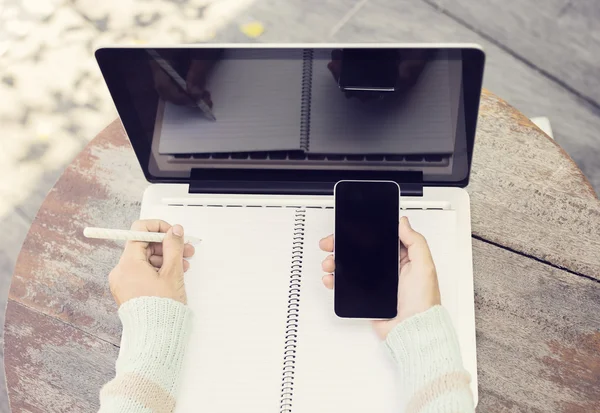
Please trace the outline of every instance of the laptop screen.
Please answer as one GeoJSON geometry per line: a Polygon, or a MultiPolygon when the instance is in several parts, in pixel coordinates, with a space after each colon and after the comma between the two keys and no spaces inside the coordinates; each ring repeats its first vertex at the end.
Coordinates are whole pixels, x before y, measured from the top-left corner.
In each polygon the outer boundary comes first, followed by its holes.
{"type": "Polygon", "coordinates": [[[483,68],[483,52],[474,48],[328,47],[237,47],[136,48],[112,48],[99,50],[96,55],[121,119],[148,180],[152,182],[188,182],[193,170],[238,170],[258,169],[266,171],[359,171],[422,172],[424,184],[463,185],[468,181],[483,68]]]}

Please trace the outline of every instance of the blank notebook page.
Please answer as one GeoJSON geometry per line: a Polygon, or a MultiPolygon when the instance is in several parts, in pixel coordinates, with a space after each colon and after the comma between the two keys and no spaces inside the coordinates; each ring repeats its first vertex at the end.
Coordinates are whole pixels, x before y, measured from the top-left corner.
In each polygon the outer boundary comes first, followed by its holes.
{"type": "Polygon", "coordinates": [[[274,208],[162,207],[151,212],[155,217],[184,224],[186,233],[202,238],[202,242],[196,246],[196,254],[190,261],[191,266],[185,275],[188,304],[193,312],[193,330],[185,357],[180,392],[176,409],[177,413],[205,412],[216,413],[247,412],[251,413],[278,412],[281,396],[282,368],[294,221],[294,209],[274,208]]]}
{"type": "Polygon", "coordinates": [[[199,108],[180,106],[167,102],[164,109],[159,148],[161,154],[252,151],[287,150],[300,149],[301,98],[303,72],[302,49],[281,51],[280,58],[259,58],[264,51],[248,49],[227,49],[223,59],[217,61],[208,78],[206,89],[210,92],[213,103],[212,111],[217,120],[213,121],[205,117],[199,108]]]}
{"type": "Polygon", "coordinates": [[[355,97],[347,99],[327,67],[330,60],[329,51],[324,49],[316,49],[313,62],[309,153],[380,154],[392,153],[405,154],[453,153],[455,131],[451,107],[450,82],[459,81],[460,77],[450,78],[448,61],[444,59],[445,55],[438,56],[439,60],[430,61],[425,67],[414,87],[406,93],[406,100],[398,99],[399,95],[392,93],[381,100],[373,99],[364,102],[355,97]]]}
{"type": "MultiPolygon", "coordinates": [[[[318,248],[319,239],[333,231],[333,211],[308,209],[306,219],[306,227],[298,342],[293,403],[292,411],[298,413],[326,412],[335,413],[362,413],[366,412],[399,413],[407,397],[401,394],[398,385],[395,365],[383,344],[373,332],[370,321],[342,319],[335,316],[333,309],[333,293],[322,286],[320,262],[328,255],[318,248]]],[[[456,301],[456,293],[452,279],[459,275],[453,273],[453,241],[456,216],[454,211],[410,211],[401,211],[411,219],[412,226],[427,237],[437,267],[443,303],[448,309],[452,316],[456,318],[456,312],[453,308],[456,301]]]]}
{"type": "MultiPolygon", "coordinates": [[[[193,328],[184,362],[176,413],[206,412],[215,413],[245,412],[256,413],[280,412],[282,392],[283,362],[294,236],[297,217],[295,208],[205,207],[180,207],[156,206],[146,212],[144,218],[158,218],[183,224],[187,234],[202,238],[185,278],[188,303],[193,312],[193,328]]],[[[366,412],[399,413],[406,396],[399,393],[395,364],[373,331],[369,321],[340,319],[333,313],[333,293],[322,285],[321,261],[328,255],[318,248],[319,240],[333,231],[333,209],[309,209],[304,212],[303,250],[298,330],[291,411],[295,413],[362,413],[366,412]]],[[[457,317],[456,265],[454,248],[456,217],[455,211],[410,210],[401,212],[409,217],[414,228],[426,236],[437,268],[443,304],[447,307],[454,321],[457,317]]],[[[470,336],[455,322],[460,341],[470,336]]]]}

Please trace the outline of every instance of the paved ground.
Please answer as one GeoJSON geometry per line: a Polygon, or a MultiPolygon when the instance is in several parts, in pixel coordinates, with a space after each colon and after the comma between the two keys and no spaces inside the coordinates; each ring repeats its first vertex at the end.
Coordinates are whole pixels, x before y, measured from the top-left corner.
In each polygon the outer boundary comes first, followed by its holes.
{"type": "MultiPolygon", "coordinates": [[[[5,235],[0,241],[0,308],[4,307],[11,274],[22,242],[41,202],[63,169],[88,141],[116,115],[93,59],[93,50],[97,45],[119,43],[167,43],[209,41],[253,41],[240,31],[240,25],[256,20],[263,24],[266,30],[257,41],[365,42],[382,41],[467,41],[483,44],[489,57],[484,85],[530,116],[546,115],[550,118],[555,138],[580,166],[600,193],[600,79],[595,74],[600,72],[600,26],[594,24],[600,17],[600,4],[594,0],[547,0],[541,9],[536,0],[324,0],[109,0],[0,0],[0,177],[0,225],[5,235]]],[[[0,391],[0,412],[8,412],[5,395],[0,391]]]]}

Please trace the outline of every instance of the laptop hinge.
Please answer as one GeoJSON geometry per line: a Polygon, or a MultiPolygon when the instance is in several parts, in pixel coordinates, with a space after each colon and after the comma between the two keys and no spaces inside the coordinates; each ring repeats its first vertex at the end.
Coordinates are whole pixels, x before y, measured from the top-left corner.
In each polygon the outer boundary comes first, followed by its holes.
{"type": "Polygon", "coordinates": [[[423,183],[421,182],[419,183],[400,183],[400,188],[401,196],[408,197],[422,197],[423,195],[423,183]]]}
{"type": "Polygon", "coordinates": [[[202,193],[212,193],[286,195],[332,195],[335,183],[341,180],[391,180],[397,182],[400,186],[402,196],[418,197],[423,195],[423,175],[421,171],[377,171],[343,170],[307,170],[221,169],[210,169],[192,169],[189,186],[189,193],[193,194],[202,193]]]}

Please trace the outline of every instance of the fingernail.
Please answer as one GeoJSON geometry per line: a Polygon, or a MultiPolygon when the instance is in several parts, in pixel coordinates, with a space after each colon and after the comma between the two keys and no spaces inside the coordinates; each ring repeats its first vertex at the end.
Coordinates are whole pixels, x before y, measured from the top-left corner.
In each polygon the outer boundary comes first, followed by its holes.
{"type": "Polygon", "coordinates": [[[179,237],[183,236],[183,228],[182,226],[177,224],[172,227],[172,232],[175,236],[179,236],[179,237]]]}

